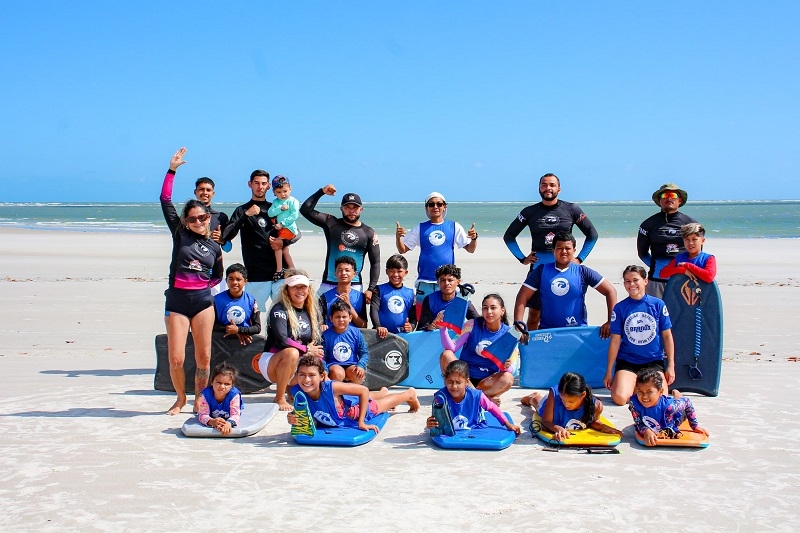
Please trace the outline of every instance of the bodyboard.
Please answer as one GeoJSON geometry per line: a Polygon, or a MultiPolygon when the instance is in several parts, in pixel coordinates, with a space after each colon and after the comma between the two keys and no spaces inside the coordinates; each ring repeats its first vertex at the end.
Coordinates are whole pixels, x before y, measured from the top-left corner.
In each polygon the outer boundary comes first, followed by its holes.
{"type": "Polygon", "coordinates": [[[278,405],[274,403],[247,403],[241,412],[239,425],[233,428],[229,435],[224,436],[217,430],[199,423],[197,416],[193,416],[184,423],[181,429],[185,436],[190,437],[231,438],[237,438],[249,436],[259,432],[278,413],[278,405]]]}
{"type": "MultiPolygon", "coordinates": [[[[329,446],[352,447],[361,445],[372,441],[377,434],[373,431],[366,431],[360,430],[357,426],[349,427],[329,427],[317,425],[315,434],[313,436],[305,435],[293,435],[293,437],[298,444],[306,445],[329,446]]],[[[380,413],[367,422],[377,426],[382,430],[389,418],[389,413],[380,413]]]]}
{"type": "Polygon", "coordinates": [[[375,329],[360,329],[369,350],[369,359],[366,371],[365,380],[363,384],[371,390],[377,390],[395,385],[408,377],[409,369],[408,359],[409,347],[408,342],[397,335],[389,333],[383,340],[379,338],[375,329]]]}
{"type": "MultiPolygon", "coordinates": [[[[257,359],[262,352],[265,344],[265,338],[260,335],[253,336],[250,344],[242,346],[236,336],[224,337],[224,333],[215,331],[212,335],[211,358],[211,370],[220,363],[226,361],[237,369],[237,379],[236,386],[245,394],[261,391],[268,387],[269,383],[262,375],[258,369],[257,359]]],[[[168,344],[166,333],[155,336],[156,366],[154,381],[154,390],[174,392],[169,370],[168,344]]],[[[189,333],[186,343],[186,356],[184,362],[184,370],[187,384],[193,384],[196,367],[193,338],[189,333]]]]}
{"type": "MultiPolygon", "coordinates": [[[[600,446],[615,446],[619,444],[621,440],[620,436],[616,434],[604,433],[594,429],[589,428],[581,430],[570,430],[570,435],[565,441],[558,441],[553,438],[554,434],[546,429],[542,423],[541,418],[537,411],[534,409],[531,425],[531,430],[533,435],[549,445],[562,446],[577,446],[581,447],[600,446]]],[[[606,417],[600,416],[599,421],[611,427],[615,427],[606,417]]]]}
{"type": "MultiPolygon", "coordinates": [[[[684,420],[679,428],[681,432],[678,438],[673,439],[669,438],[656,438],[656,447],[662,446],[669,447],[695,447],[704,448],[709,446],[709,437],[701,433],[693,432],[688,422],[684,420]]],[[[641,446],[646,446],[642,435],[635,431],[635,439],[641,446]]]]}
{"type": "MultiPolygon", "coordinates": [[[[446,449],[475,450],[502,450],[509,447],[515,440],[516,434],[500,424],[491,413],[485,412],[485,418],[487,423],[486,427],[464,430],[455,430],[455,435],[451,436],[443,434],[431,437],[433,442],[439,447],[446,449]]],[[[507,420],[514,423],[509,413],[504,413],[507,420]]]]}
{"type": "MultiPolygon", "coordinates": [[[[439,359],[443,349],[439,331],[417,331],[398,335],[408,342],[408,363],[409,369],[407,377],[398,384],[402,386],[424,389],[441,389],[444,385],[439,359]]],[[[460,350],[455,354],[458,356],[460,350]]]]}
{"type": "Polygon", "coordinates": [[[709,396],[718,396],[721,373],[723,342],[723,321],[721,297],[716,282],[707,283],[683,274],[671,276],[664,291],[664,298],[672,324],[675,359],[675,380],[670,387],[681,391],[693,392],[709,396]]]}
{"type": "Polygon", "coordinates": [[[574,327],[548,329],[531,331],[528,344],[519,346],[521,361],[520,366],[519,383],[522,388],[547,389],[559,381],[562,375],[567,372],[575,372],[582,375],[588,385],[594,388],[602,388],[606,370],[609,339],[601,339],[599,334],[600,326],[574,327]]]}

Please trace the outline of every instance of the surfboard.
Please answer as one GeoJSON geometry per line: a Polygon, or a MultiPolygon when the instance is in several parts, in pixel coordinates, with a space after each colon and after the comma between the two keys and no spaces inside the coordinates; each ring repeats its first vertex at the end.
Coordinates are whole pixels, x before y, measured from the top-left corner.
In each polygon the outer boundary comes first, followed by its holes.
{"type": "MultiPolygon", "coordinates": [[[[688,422],[684,420],[679,428],[681,432],[678,437],[674,439],[670,438],[656,438],[656,447],[662,446],[671,447],[695,447],[704,448],[709,446],[709,437],[701,433],[693,432],[688,422]]],[[[645,447],[644,437],[637,432],[634,432],[636,441],[641,445],[645,447]]]]}
{"type": "MultiPolygon", "coordinates": [[[[211,351],[211,369],[221,362],[226,361],[237,369],[237,379],[236,386],[245,394],[263,391],[269,386],[269,382],[263,377],[258,369],[257,359],[262,352],[265,344],[265,337],[258,335],[253,336],[252,343],[243,347],[236,336],[224,337],[224,332],[213,332],[211,351]]],[[[169,372],[169,362],[167,340],[167,334],[163,334],[155,336],[156,365],[154,380],[154,390],[175,392],[169,372]]],[[[190,333],[186,341],[186,355],[184,363],[184,370],[187,384],[193,384],[196,367],[194,352],[194,343],[190,333]]],[[[191,389],[192,385],[187,386],[191,389]]]]}
{"type": "MultiPolygon", "coordinates": [[[[419,332],[402,333],[398,335],[408,342],[408,376],[398,384],[402,386],[424,389],[438,389],[445,387],[439,362],[439,357],[443,350],[439,331],[417,331],[419,332]]],[[[460,350],[455,354],[458,356],[460,350]]]]}
{"type": "Polygon", "coordinates": [[[721,373],[723,344],[723,315],[721,298],[716,282],[706,283],[698,279],[682,274],[671,276],[666,286],[664,297],[673,327],[672,332],[675,350],[675,365],[676,379],[670,387],[681,391],[693,392],[709,396],[718,396],[721,373]]]}
{"type": "Polygon", "coordinates": [[[193,416],[184,423],[181,429],[184,435],[188,437],[227,438],[237,438],[246,437],[257,433],[278,413],[278,405],[274,403],[246,403],[243,410],[241,412],[239,425],[233,428],[230,434],[224,436],[217,430],[199,423],[197,416],[193,416]]]}
{"type": "Polygon", "coordinates": [[[579,373],[583,376],[589,386],[602,389],[606,370],[609,339],[601,339],[599,334],[600,326],[574,327],[548,329],[531,331],[528,344],[519,346],[521,361],[520,366],[519,383],[522,388],[547,389],[557,384],[564,373],[569,371],[579,373]]]}
{"type": "MultiPolygon", "coordinates": [[[[471,450],[502,450],[509,447],[515,440],[516,434],[505,427],[489,413],[485,413],[487,423],[486,427],[463,430],[456,430],[453,436],[442,433],[431,437],[434,444],[441,448],[448,449],[471,450]]],[[[505,411],[504,415],[509,422],[513,423],[512,417],[505,411]]]]}
{"type": "MultiPolygon", "coordinates": [[[[534,409],[533,418],[530,429],[533,435],[549,445],[562,446],[576,446],[580,447],[601,446],[609,447],[618,445],[622,438],[616,434],[604,433],[591,428],[580,430],[571,430],[570,435],[565,441],[558,441],[554,439],[554,434],[545,428],[542,423],[540,415],[534,409]]],[[[606,418],[601,416],[599,421],[611,427],[616,427],[606,418]]]]}
{"type": "Polygon", "coordinates": [[[409,369],[408,358],[409,346],[406,340],[396,335],[390,333],[383,339],[379,338],[375,329],[360,329],[368,347],[369,359],[366,370],[365,380],[363,384],[371,390],[378,390],[384,387],[391,387],[408,377],[409,369]]]}
{"type": "MultiPolygon", "coordinates": [[[[292,436],[298,444],[306,445],[327,446],[352,447],[365,444],[373,440],[377,434],[373,431],[366,431],[360,430],[357,426],[349,427],[329,427],[316,425],[316,430],[313,436],[300,434],[292,436]]],[[[378,426],[382,431],[389,418],[389,413],[381,413],[369,420],[368,423],[378,426]]]]}

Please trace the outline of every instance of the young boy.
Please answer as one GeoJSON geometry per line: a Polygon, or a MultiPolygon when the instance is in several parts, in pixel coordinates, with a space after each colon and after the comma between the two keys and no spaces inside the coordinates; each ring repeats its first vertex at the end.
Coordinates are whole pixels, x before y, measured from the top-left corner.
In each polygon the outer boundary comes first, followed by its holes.
{"type": "Polygon", "coordinates": [[[335,274],[337,281],[337,287],[324,293],[319,297],[320,309],[325,309],[327,327],[331,327],[330,313],[332,304],[337,301],[342,301],[348,305],[354,326],[358,328],[367,328],[366,304],[363,293],[351,287],[351,283],[356,271],[356,264],[354,258],[347,256],[343,256],[336,259],[335,264],[335,274]]]}
{"type": "Polygon", "coordinates": [[[242,264],[236,263],[229,266],[226,271],[227,290],[216,295],[214,301],[216,318],[214,327],[214,331],[225,331],[224,337],[236,335],[243,346],[252,342],[252,336],[261,332],[261,320],[257,302],[253,296],[244,291],[247,280],[247,270],[242,264]]]}
{"type": "Polygon", "coordinates": [[[351,306],[343,300],[337,300],[330,306],[329,319],[333,326],[323,331],[323,339],[325,350],[324,360],[328,368],[328,372],[331,380],[340,381],[348,381],[361,385],[365,379],[365,373],[369,357],[367,346],[359,329],[351,325],[351,306]]]}
{"type": "Polygon", "coordinates": [[[395,254],[388,259],[386,265],[386,273],[388,277],[388,282],[378,286],[372,294],[372,302],[370,306],[370,315],[373,326],[377,331],[379,338],[385,338],[388,332],[396,333],[411,332],[416,325],[416,314],[415,291],[403,285],[404,280],[408,273],[408,262],[401,254],[395,254]]]}
{"type": "Polygon", "coordinates": [[[276,198],[272,203],[266,214],[275,219],[274,229],[270,236],[284,239],[284,244],[282,250],[274,250],[277,269],[272,281],[276,282],[283,278],[285,267],[294,268],[294,264],[289,251],[290,241],[299,233],[296,222],[299,215],[300,202],[291,196],[291,186],[286,176],[278,175],[273,178],[272,183],[273,192],[276,198]]]}
{"type": "Polygon", "coordinates": [[[705,229],[700,223],[689,223],[681,226],[681,232],[686,251],[679,254],[666,266],[660,271],[660,277],[666,279],[676,274],[682,274],[693,275],[705,282],[711,283],[716,275],[716,263],[715,256],[702,251],[705,240],[705,229]]]}
{"type": "MultiPolygon", "coordinates": [[[[457,296],[457,292],[461,281],[461,269],[454,264],[440,266],[435,272],[439,289],[424,298],[420,316],[417,326],[417,330],[430,331],[439,329],[436,323],[443,320],[444,311],[457,296]]],[[[470,301],[467,308],[466,320],[477,318],[479,314],[470,301]]]]}

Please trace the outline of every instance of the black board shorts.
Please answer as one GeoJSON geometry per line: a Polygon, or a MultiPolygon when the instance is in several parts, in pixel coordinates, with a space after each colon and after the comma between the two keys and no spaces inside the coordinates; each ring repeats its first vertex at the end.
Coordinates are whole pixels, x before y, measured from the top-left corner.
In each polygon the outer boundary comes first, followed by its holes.
{"type": "Polygon", "coordinates": [[[641,370],[647,368],[652,368],[664,373],[666,368],[666,364],[664,359],[653,361],[647,363],[639,364],[633,363],[619,359],[617,359],[615,363],[615,372],[617,371],[624,370],[636,374],[641,370]]]}

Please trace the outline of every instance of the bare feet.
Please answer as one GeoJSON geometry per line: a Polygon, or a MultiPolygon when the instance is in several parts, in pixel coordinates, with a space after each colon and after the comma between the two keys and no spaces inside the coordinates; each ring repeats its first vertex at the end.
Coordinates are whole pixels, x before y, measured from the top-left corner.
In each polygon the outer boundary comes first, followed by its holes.
{"type": "Polygon", "coordinates": [[[196,396],[193,407],[193,413],[195,414],[199,413],[200,401],[200,395],[196,396]]]}
{"type": "Polygon", "coordinates": [[[522,397],[521,401],[522,405],[531,407],[535,409],[537,408],[541,400],[542,396],[539,392],[534,392],[529,395],[522,397]]]}
{"type": "Polygon", "coordinates": [[[679,390],[675,389],[674,388],[671,394],[672,394],[673,398],[677,399],[683,397],[683,395],[679,390]]]}
{"type": "Polygon", "coordinates": [[[417,397],[416,392],[414,388],[409,388],[408,391],[412,397],[408,401],[409,408],[409,412],[414,413],[418,411],[420,407],[420,403],[417,397]]]}
{"type": "Polygon", "coordinates": [[[165,413],[172,416],[176,415],[180,413],[182,409],[187,403],[185,397],[182,399],[177,399],[170,409],[165,413]]]}
{"type": "Polygon", "coordinates": [[[501,402],[501,400],[500,396],[495,396],[490,398],[490,400],[498,406],[500,406],[501,402]]]}
{"type": "Polygon", "coordinates": [[[274,399],[274,403],[278,404],[279,410],[282,411],[292,411],[294,407],[284,400],[274,399]]]}

